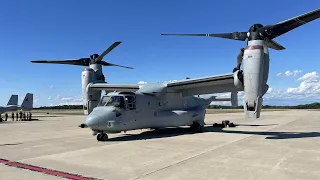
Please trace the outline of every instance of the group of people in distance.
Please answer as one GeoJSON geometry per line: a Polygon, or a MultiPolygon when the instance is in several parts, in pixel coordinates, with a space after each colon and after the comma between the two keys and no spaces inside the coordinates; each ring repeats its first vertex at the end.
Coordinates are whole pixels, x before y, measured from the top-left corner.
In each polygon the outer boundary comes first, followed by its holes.
{"type": "MultiPolygon", "coordinates": [[[[19,111],[21,112],[16,112],[16,117],[15,119],[15,115],[13,111],[11,115],[12,121],[14,121],[16,119],[16,121],[28,121],[32,120],[32,114],[31,112],[25,113],[27,112],[23,112],[19,111]]],[[[8,113],[5,113],[5,116],[3,120],[1,113],[0,116],[0,122],[5,121],[9,120],[8,119],[8,113]]]]}

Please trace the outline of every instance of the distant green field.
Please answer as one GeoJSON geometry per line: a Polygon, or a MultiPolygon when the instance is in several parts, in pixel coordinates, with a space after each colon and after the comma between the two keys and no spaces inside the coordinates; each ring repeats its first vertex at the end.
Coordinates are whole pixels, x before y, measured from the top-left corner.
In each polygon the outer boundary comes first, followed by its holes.
{"type": "Polygon", "coordinates": [[[84,113],[82,109],[45,109],[41,110],[33,110],[32,112],[37,114],[39,113],[44,114],[42,113],[49,114],[59,114],[74,115],[83,115],[83,113],[84,113]]]}

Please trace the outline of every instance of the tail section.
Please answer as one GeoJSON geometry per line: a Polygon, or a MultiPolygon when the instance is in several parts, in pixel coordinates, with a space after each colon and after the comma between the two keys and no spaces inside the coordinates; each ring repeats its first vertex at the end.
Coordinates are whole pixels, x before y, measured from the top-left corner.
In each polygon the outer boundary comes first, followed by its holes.
{"type": "Polygon", "coordinates": [[[11,96],[7,104],[7,106],[13,105],[17,106],[18,104],[18,95],[11,95],[11,96]]]}
{"type": "Polygon", "coordinates": [[[21,109],[24,111],[29,111],[33,109],[33,94],[31,93],[27,93],[21,105],[21,109]]]}

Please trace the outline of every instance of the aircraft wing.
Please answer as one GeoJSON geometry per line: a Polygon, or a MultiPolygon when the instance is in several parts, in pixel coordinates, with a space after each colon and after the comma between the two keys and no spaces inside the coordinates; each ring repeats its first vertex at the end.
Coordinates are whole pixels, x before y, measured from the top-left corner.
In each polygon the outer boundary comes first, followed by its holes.
{"type": "Polygon", "coordinates": [[[90,88],[93,90],[104,90],[109,92],[117,90],[120,91],[127,91],[134,92],[138,90],[139,89],[139,85],[137,84],[131,84],[133,85],[127,84],[115,84],[99,83],[93,83],[95,84],[90,84],[89,87],[90,88]]]}
{"type": "Polygon", "coordinates": [[[221,93],[226,92],[230,92],[243,91],[243,89],[237,89],[234,85],[234,81],[233,74],[226,74],[222,75],[212,76],[200,78],[190,79],[168,83],[167,82],[167,86],[168,90],[177,91],[178,91],[182,92],[183,96],[197,95],[206,94],[221,93]]]}

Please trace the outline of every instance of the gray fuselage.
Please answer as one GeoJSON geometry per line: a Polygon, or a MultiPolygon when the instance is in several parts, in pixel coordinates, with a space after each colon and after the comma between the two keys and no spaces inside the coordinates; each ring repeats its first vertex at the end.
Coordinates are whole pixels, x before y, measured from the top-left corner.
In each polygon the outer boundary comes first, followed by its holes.
{"type": "Polygon", "coordinates": [[[191,96],[184,97],[179,93],[167,93],[159,96],[155,95],[148,95],[137,92],[136,93],[112,92],[102,97],[102,98],[99,104],[88,116],[86,123],[92,130],[107,133],[120,133],[118,132],[139,129],[150,128],[173,127],[191,125],[195,122],[197,122],[204,125],[205,108],[212,102],[212,98],[203,98],[191,96]],[[116,105],[109,102],[111,97],[120,101],[121,98],[126,99],[122,105],[118,104],[116,105]]]}
{"type": "Polygon", "coordinates": [[[0,108],[0,114],[11,111],[17,111],[18,110],[18,106],[14,105],[7,105],[9,106],[1,107],[0,108]]]}

